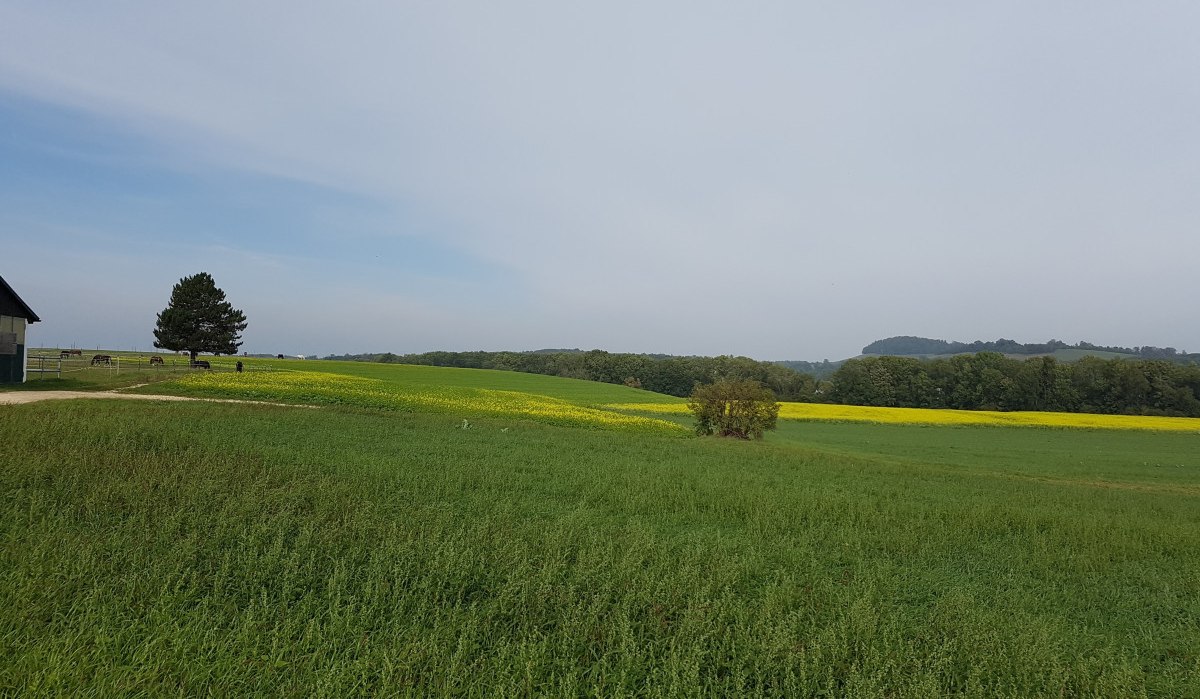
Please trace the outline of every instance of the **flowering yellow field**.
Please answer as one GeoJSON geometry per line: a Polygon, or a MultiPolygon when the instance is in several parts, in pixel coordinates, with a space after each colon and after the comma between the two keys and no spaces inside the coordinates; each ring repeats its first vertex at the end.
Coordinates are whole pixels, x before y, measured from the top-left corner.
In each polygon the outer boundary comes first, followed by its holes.
{"type": "Polygon", "coordinates": [[[269,371],[238,373],[205,372],[186,376],[173,383],[186,394],[227,397],[252,400],[345,405],[415,412],[433,412],[453,414],[465,418],[504,418],[527,419],[561,425],[682,434],[689,432],[685,427],[670,421],[581,406],[556,398],[512,391],[459,387],[418,388],[395,385],[376,379],[321,372],[294,371],[269,371]]]}
{"type": "MultiPolygon", "coordinates": [[[[1076,413],[972,411],[939,409],[894,408],[782,402],[779,415],[781,419],[809,421],[867,422],[889,424],[934,425],[978,425],[1166,431],[1200,432],[1200,419],[1148,416],[1105,415],[1076,413]]],[[[688,414],[685,402],[644,404],[611,404],[602,407],[620,410],[634,410],[666,414],[688,414]]]]}

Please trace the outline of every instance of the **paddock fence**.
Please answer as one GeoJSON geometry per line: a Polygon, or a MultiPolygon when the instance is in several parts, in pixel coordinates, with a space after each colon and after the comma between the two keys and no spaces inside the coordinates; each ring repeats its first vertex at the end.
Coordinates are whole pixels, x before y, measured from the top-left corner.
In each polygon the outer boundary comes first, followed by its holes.
{"type": "MultiPolygon", "coordinates": [[[[84,372],[110,372],[116,374],[133,372],[163,374],[177,373],[182,374],[197,371],[236,371],[235,364],[239,357],[200,357],[199,361],[208,361],[210,369],[191,365],[188,355],[164,354],[142,354],[131,352],[116,352],[100,350],[62,350],[41,348],[29,352],[26,364],[27,381],[35,381],[48,377],[61,378],[84,372]]],[[[273,367],[253,366],[253,361],[245,359],[245,371],[273,371],[273,367]]]]}

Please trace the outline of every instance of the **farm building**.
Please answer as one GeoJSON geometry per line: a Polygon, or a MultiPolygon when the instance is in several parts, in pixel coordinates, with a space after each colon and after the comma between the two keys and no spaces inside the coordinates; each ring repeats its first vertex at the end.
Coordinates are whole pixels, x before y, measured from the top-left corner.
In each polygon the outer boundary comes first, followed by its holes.
{"type": "Polygon", "coordinates": [[[27,324],[41,321],[38,317],[7,283],[4,279],[0,276],[0,384],[11,383],[21,383],[25,380],[27,356],[25,341],[27,324]]]}

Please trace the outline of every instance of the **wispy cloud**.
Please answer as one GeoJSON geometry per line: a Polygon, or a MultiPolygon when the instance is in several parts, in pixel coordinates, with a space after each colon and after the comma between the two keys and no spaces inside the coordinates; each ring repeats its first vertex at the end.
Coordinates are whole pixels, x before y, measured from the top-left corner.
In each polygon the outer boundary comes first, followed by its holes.
{"type": "MultiPolygon", "coordinates": [[[[148,172],[170,183],[141,202],[52,206],[27,188],[0,194],[11,211],[67,226],[85,222],[147,242],[161,235],[215,246],[194,260],[238,257],[229,274],[251,274],[295,255],[303,264],[273,268],[273,283],[252,293],[308,298],[309,286],[367,285],[344,332],[368,327],[379,349],[432,349],[447,343],[491,348],[559,345],[808,358],[845,356],[879,335],[918,332],[967,339],[1000,334],[1039,341],[1067,326],[1105,343],[1199,345],[1196,329],[1181,325],[1200,239],[1190,231],[1200,208],[1188,185],[1200,176],[1200,51],[1191,35],[1200,11],[1182,3],[1143,13],[1116,3],[1094,4],[1086,18],[1039,3],[952,7],[934,3],[887,7],[778,4],[719,8],[691,4],[572,6],[550,3],[380,5],[350,10],[263,4],[74,6],[16,3],[0,7],[0,90],[75,115],[46,139],[102,126],[134,140],[128,161],[96,157],[101,139],[83,137],[25,161],[102,160],[81,187],[146,197],[148,172]],[[371,321],[407,307],[389,335],[371,321]],[[1121,294],[1098,305],[1096,290],[1120,286],[1121,294]]],[[[287,336],[320,352],[344,349],[348,335],[287,336]]],[[[70,176],[61,167],[37,185],[45,192],[63,186],[70,176]]]]}

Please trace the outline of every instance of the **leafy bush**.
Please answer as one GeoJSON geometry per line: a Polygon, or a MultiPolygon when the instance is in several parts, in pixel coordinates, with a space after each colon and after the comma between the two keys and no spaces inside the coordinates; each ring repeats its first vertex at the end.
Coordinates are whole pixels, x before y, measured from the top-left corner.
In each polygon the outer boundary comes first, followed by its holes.
{"type": "Polygon", "coordinates": [[[766,430],[775,429],[780,407],[772,391],[757,381],[742,379],[724,379],[712,384],[696,385],[687,405],[696,418],[696,432],[700,435],[713,435],[751,439],[761,438],[766,430]]]}

